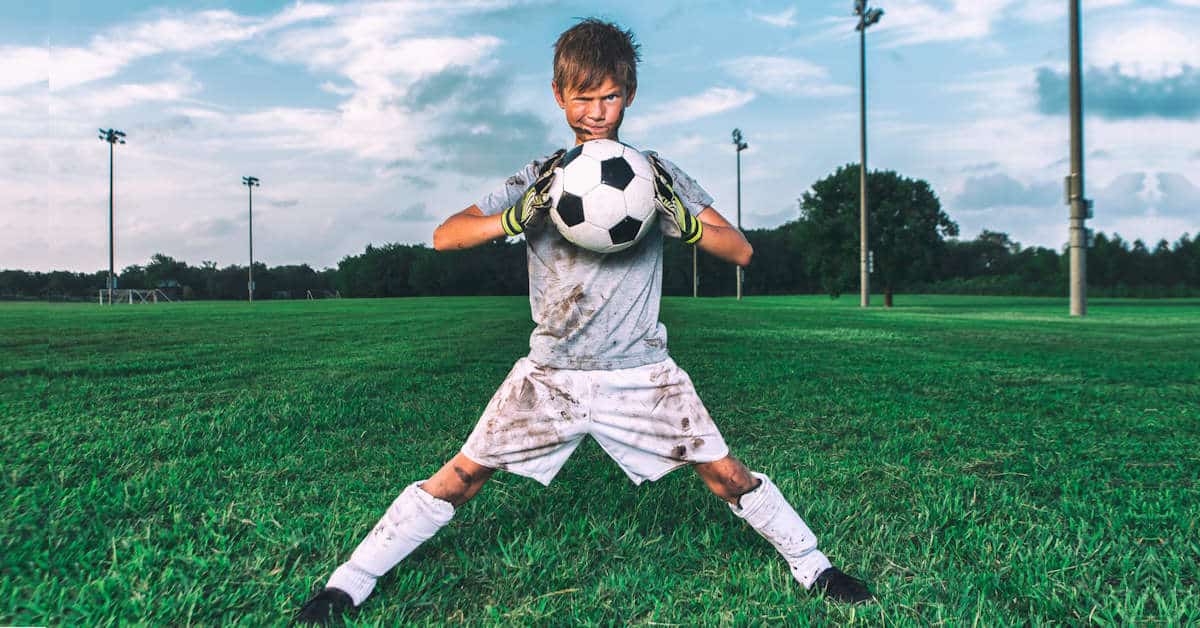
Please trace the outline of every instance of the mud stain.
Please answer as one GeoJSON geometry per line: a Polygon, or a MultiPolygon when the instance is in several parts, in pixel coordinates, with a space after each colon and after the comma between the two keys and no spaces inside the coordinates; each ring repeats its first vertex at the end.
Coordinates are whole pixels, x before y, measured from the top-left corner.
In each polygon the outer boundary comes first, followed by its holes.
{"type": "Polygon", "coordinates": [[[545,301],[540,313],[540,322],[547,334],[555,338],[563,338],[576,332],[586,324],[597,311],[593,308],[585,307],[585,295],[582,284],[577,284],[559,299],[550,298],[545,301]]]}
{"type": "Polygon", "coordinates": [[[455,474],[463,484],[470,486],[475,483],[475,478],[468,472],[456,465],[455,464],[452,468],[455,474]]]}
{"type": "Polygon", "coordinates": [[[705,443],[704,439],[696,438],[692,442],[693,449],[698,449],[702,447],[705,443]]]}
{"type": "Polygon", "coordinates": [[[672,449],[670,457],[677,459],[682,459],[686,456],[687,452],[686,446],[680,445],[672,449]]]}
{"type": "Polygon", "coordinates": [[[681,429],[685,430],[689,429],[690,424],[690,420],[688,417],[684,417],[681,421],[681,429]]]}
{"type": "Polygon", "coordinates": [[[655,338],[646,338],[643,342],[649,347],[657,349],[664,348],[665,344],[661,339],[655,338]]]}

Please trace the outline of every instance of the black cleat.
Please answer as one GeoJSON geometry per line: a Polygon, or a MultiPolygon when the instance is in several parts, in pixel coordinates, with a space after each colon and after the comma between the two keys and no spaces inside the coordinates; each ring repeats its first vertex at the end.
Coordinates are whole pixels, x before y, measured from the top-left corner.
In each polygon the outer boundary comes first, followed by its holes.
{"type": "Polygon", "coordinates": [[[336,588],[324,588],[305,603],[295,617],[295,624],[307,624],[323,626],[331,626],[336,622],[340,623],[342,615],[354,606],[351,596],[346,592],[336,588]]]}
{"type": "Polygon", "coordinates": [[[867,603],[875,599],[864,581],[844,573],[835,567],[830,567],[822,572],[817,578],[811,592],[822,594],[827,598],[840,602],[855,605],[867,603]]]}

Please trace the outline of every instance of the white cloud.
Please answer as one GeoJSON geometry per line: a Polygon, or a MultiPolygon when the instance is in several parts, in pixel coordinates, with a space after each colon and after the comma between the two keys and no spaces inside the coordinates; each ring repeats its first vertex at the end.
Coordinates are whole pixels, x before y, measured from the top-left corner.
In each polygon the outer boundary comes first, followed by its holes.
{"type": "MultiPolygon", "coordinates": [[[[1067,3],[1044,0],[1026,0],[1015,9],[1017,16],[1029,22],[1042,23],[1066,19],[1067,11],[1067,3]]],[[[1081,10],[1084,20],[1090,18],[1096,11],[1109,8],[1133,5],[1133,0],[1083,0],[1081,10]]],[[[1199,3],[1200,0],[1191,0],[1199,3]]]]}
{"type": "Polygon", "coordinates": [[[736,89],[714,87],[694,96],[684,97],[657,105],[643,115],[629,114],[631,118],[625,127],[631,132],[636,133],[663,126],[681,124],[736,109],[755,99],[755,93],[736,89]]]}
{"type": "Polygon", "coordinates": [[[0,58],[5,60],[5,71],[0,73],[0,91],[9,90],[33,84],[44,83],[49,80],[50,52],[48,47],[23,47],[5,46],[0,48],[0,58]]]}
{"type": "Polygon", "coordinates": [[[749,85],[766,92],[795,96],[833,96],[854,93],[854,89],[848,86],[831,84],[829,71],[824,67],[799,58],[766,56],[747,56],[732,59],[721,64],[726,71],[749,85]]]}
{"type": "Polygon", "coordinates": [[[172,14],[155,20],[109,30],[94,36],[86,47],[54,46],[49,47],[48,72],[52,90],[60,90],[112,77],[135,60],[160,54],[211,50],[223,45],[247,40],[258,35],[306,21],[319,19],[332,15],[332,9],[323,5],[298,4],[267,20],[242,16],[227,10],[219,10],[172,14]]]}
{"type": "Polygon", "coordinates": [[[1085,32],[1085,60],[1087,65],[1107,68],[1116,67],[1121,74],[1148,80],[1156,80],[1181,74],[1186,66],[1200,68],[1200,35],[1194,23],[1194,17],[1181,12],[1152,9],[1135,10],[1105,18],[1085,32]]]}
{"type": "Polygon", "coordinates": [[[748,12],[751,18],[776,27],[793,27],[796,23],[795,19],[796,11],[795,7],[790,7],[778,13],[770,14],[761,14],[753,12],[748,12]]]}
{"type": "MultiPolygon", "coordinates": [[[[887,5],[882,20],[872,28],[881,34],[883,41],[882,46],[888,48],[927,43],[979,39],[991,35],[993,25],[1013,3],[1013,0],[950,0],[948,7],[945,1],[907,0],[890,0],[887,5]]],[[[841,20],[843,29],[845,20],[841,20]]]]}

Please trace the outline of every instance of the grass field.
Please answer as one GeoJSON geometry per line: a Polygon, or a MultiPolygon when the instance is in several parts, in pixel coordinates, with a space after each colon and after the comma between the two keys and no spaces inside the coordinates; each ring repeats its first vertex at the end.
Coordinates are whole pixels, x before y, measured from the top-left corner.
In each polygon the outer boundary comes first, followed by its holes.
{"type": "MultiPolygon", "coordinates": [[[[872,581],[881,603],[853,610],[804,596],[777,555],[685,469],[636,490],[593,442],[584,443],[550,488],[502,472],[437,536],[386,577],[352,624],[591,624],[1019,623],[1184,624],[1200,620],[1200,301],[1092,301],[1087,319],[1069,319],[1066,300],[900,296],[895,310],[860,310],[853,298],[665,299],[663,309],[673,356],[691,375],[736,455],[775,480],[813,527],[835,563],[872,581]]],[[[518,297],[125,306],[0,304],[0,441],[3,445],[0,624],[282,624],[348,553],[405,484],[426,477],[455,453],[507,370],[528,349],[529,302],[518,297]]]]}

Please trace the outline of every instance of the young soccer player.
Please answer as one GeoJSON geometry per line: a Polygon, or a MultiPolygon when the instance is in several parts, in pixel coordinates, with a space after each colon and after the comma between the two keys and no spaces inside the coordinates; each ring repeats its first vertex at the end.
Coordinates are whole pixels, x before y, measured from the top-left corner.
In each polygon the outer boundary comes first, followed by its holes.
{"type": "MultiPolygon", "coordinates": [[[[548,485],[584,436],[590,434],[636,484],[656,480],[679,467],[691,464],[708,488],[779,551],[802,587],[846,603],[864,603],[873,597],[863,582],[838,570],[817,547],[817,538],[768,477],[749,470],[733,456],[685,372],[668,356],[666,328],[658,321],[664,232],[717,257],[742,266],[750,262],[752,247],[711,205],[713,199],[677,166],[651,152],[646,153],[656,173],[660,224],[627,251],[604,255],[581,249],[565,240],[545,217],[550,204],[548,191],[554,167],[564,151],[529,164],[492,193],[445,221],[433,234],[437,250],[468,248],[502,237],[524,233],[527,242],[531,311],[536,327],[531,336],[529,355],[518,360],[488,405],[460,452],[429,479],[407,486],[346,561],[335,570],[324,588],[304,605],[298,616],[299,621],[323,623],[366,600],[379,578],[450,521],[456,510],[476,494],[497,468],[528,477],[548,485]]],[[[601,138],[617,140],[624,113],[636,96],[638,49],[631,32],[598,20],[587,18],[563,33],[555,44],[552,90],[578,143],[601,138]]]]}

